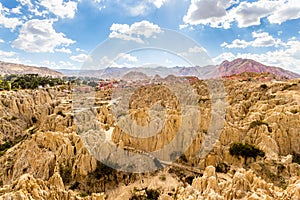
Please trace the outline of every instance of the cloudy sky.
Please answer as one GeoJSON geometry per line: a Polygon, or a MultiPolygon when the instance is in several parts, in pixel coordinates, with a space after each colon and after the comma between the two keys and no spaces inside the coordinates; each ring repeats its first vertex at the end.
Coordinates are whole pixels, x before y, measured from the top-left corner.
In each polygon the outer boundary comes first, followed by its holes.
{"type": "MultiPolygon", "coordinates": [[[[138,0],[8,0],[0,0],[0,60],[5,61],[40,66],[46,66],[56,69],[60,68],[79,69],[88,56],[98,45],[111,38],[141,43],[141,38],[149,37],[166,29],[174,30],[192,39],[202,47],[190,47],[189,52],[194,54],[204,50],[216,65],[226,59],[231,60],[238,57],[254,59],[268,65],[279,66],[300,73],[300,5],[299,0],[138,0]],[[139,31],[147,28],[152,28],[153,32],[139,31]]],[[[129,54],[122,54],[122,58],[126,60],[127,64],[138,62],[144,54],[136,53],[135,55],[129,54]]],[[[177,58],[166,56],[166,59],[160,61],[167,65],[177,64],[171,62],[177,58]]],[[[111,58],[105,57],[102,60],[111,58]]]]}

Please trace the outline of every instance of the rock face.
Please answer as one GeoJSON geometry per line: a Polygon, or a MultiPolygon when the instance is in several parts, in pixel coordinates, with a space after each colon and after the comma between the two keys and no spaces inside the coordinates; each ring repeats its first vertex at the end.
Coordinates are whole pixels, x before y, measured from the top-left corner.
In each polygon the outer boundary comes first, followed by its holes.
{"type": "MultiPolygon", "coordinates": [[[[65,92],[60,88],[51,88],[39,90],[23,90],[15,92],[1,92],[0,107],[1,124],[0,129],[0,199],[102,199],[106,196],[112,199],[122,193],[126,196],[135,195],[146,197],[151,189],[151,195],[157,194],[154,190],[158,191],[159,199],[300,199],[300,167],[299,163],[300,147],[300,80],[294,80],[286,81],[258,82],[251,77],[247,80],[235,79],[225,81],[226,97],[226,120],[220,136],[213,148],[205,158],[201,159],[197,156],[210,125],[211,115],[211,103],[210,94],[204,81],[193,81],[192,86],[199,96],[197,100],[201,116],[196,123],[199,127],[196,139],[179,160],[174,164],[159,172],[154,172],[150,174],[136,174],[117,171],[102,164],[92,156],[77,133],[72,110],[72,94],[65,92]],[[266,152],[264,158],[259,157],[255,160],[250,157],[246,160],[229,155],[229,147],[236,142],[249,143],[266,152]],[[167,174],[166,177],[161,176],[162,171],[167,174]],[[143,183],[150,178],[149,185],[143,183]],[[134,192],[133,187],[142,188],[134,192]]],[[[161,86],[155,86],[142,90],[137,90],[130,102],[130,117],[142,126],[146,126],[150,119],[149,109],[154,105],[154,109],[166,108],[169,117],[164,118],[167,122],[159,135],[151,137],[148,141],[138,140],[122,131],[117,127],[112,109],[112,102],[104,101],[101,95],[96,95],[95,109],[100,126],[110,131],[113,142],[122,148],[128,146],[136,150],[151,151],[162,148],[166,143],[171,141],[177,128],[182,125],[179,117],[182,113],[179,101],[161,86]]]]}
{"type": "Polygon", "coordinates": [[[47,76],[58,77],[62,77],[63,75],[63,74],[54,70],[50,69],[46,67],[37,67],[22,65],[23,64],[8,63],[0,61],[0,75],[20,74],[38,74],[41,76],[47,76]]]}

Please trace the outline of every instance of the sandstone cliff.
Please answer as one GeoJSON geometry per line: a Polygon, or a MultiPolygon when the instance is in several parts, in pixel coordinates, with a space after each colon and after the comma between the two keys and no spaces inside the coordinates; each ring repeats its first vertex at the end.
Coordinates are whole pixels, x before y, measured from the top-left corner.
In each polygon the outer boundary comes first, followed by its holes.
{"type": "MultiPolygon", "coordinates": [[[[225,124],[220,136],[211,152],[203,159],[198,158],[197,154],[210,126],[211,99],[205,81],[196,81],[192,86],[199,95],[198,106],[202,114],[197,123],[199,127],[196,139],[193,144],[176,163],[161,171],[148,174],[138,174],[119,172],[100,163],[92,156],[77,133],[72,110],[72,94],[65,92],[60,88],[53,88],[38,90],[23,90],[15,92],[1,92],[0,107],[1,124],[0,131],[0,142],[1,146],[0,157],[0,199],[102,199],[106,196],[110,199],[123,198],[127,199],[137,195],[145,199],[150,189],[157,191],[161,199],[300,199],[300,166],[295,158],[300,154],[300,80],[261,82],[246,80],[226,80],[224,83],[226,91],[226,107],[225,124]],[[233,142],[250,143],[262,149],[267,155],[262,158],[243,160],[230,155],[229,149],[233,142]]],[[[175,98],[159,86],[147,88],[150,95],[154,90],[158,96],[149,95],[150,101],[146,101],[147,94],[139,95],[143,90],[136,92],[137,97],[131,101],[131,111],[130,116],[141,124],[147,124],[150,116],[147,109],[151,107],[161,96],[166,95],[157,108],[164,107],[170,115],[166,120],[166,126],[159,135],[148,140],[138,140],[121,131],[116,125],[112,109],[112,103],[105,101],[106,95],[97,94],[95,108],[100,125],[105,129],[113,130],[112,139],[122,147],[128,146],[138,150],[151,151],[159,149],[172,139],[172,135],[181,124],[179,116],[182,112],[175,98]],[[139,105],[146,109],[139,109],[139,105]]]]}

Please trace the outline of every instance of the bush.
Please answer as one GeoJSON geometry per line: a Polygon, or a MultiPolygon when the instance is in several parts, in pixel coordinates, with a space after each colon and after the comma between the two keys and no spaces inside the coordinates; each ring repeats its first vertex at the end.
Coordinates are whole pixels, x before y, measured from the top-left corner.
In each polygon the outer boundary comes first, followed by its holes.
{"type": "Polygon", "coordinates": [[[89,195],[85,192],[83,192],[78,195],[81,197],[87,197],[89,195]]]}
{"type": "Polygon", "coordinates": [[[226,164],[224,163],[219,163],[216,167],[216,172],[223,173],[227,173],[230,167],[226,164]]]}
{"type": "Polygon", "coordinates": [[[263,157],[265,156],[265,153],[261,150],[253,145],[247,143],[245,144],[239,143],[235,143],[230,147],[229,151],[230,155],[234,156],[239,158],[240,156],[244,158],[245,158],[245,162],[246,164],[247,158],[254,158],[256,161],[256,159],[258,156],[263,157]]]}
{"type": "Polygon", "coordinates": [[[147,189],[146,191],[147,197],[148,200],[157,200],[160,194],[158,190],[151,189],[147,189]]]}
{"type": "Polygon", "coordinates": [[[159,176],[159,178],[161,181],[165,181],[166,179],[166,178],[165,174],[163,174],[159,176]]]}
{"type": "Polygon", "coordinates": [[[100,179],[102,177],[106,175],[109,175],[113,173],[114,169],[104,164],[99,161],[97,161],[97,166],[94,172],[93,173],[96,179],[100,179]]]}
{"type": "Polygon", "coordinates": [[[9,141],[5,142],[4,144],[0,145],[0,151],[5,151],[13,146],[13,142],[9,141]]]}
{"type": "Polygon", "coordinates": [[[300,165],[300,154],[298,154],[294,152],[293,155],[293,157],[292,162],[296,163],[300,165]]]}
{"type": "Polygon", "coordinates": [[[60,165],[60,174],[62,178],[64,184],[69,184],[71,180],[71,177],[72,171],[71,167],[67,166],[60,165]]]}
{"type": "Polygon", "coordinates": [[[294,109],[290,111],[292,112],[290,113],[297,114],[299,111],[295,109],[294,109]]]}
{"type": "Polygon", "coordinates": [[[13,121],[18,119],[16,116],[12,116],[11,119],[13,121]]]}

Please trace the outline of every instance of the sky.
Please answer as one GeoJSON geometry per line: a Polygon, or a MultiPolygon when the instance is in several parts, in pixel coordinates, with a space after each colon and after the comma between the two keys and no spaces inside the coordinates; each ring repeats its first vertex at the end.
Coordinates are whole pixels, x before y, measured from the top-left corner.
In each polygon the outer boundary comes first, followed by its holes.
{"type": "MultiPolygon", "coordinates": [[[[4,61],[37,66],[44,66],[56,69],[81,69],[84,63],[91,58],[91,53],[100,48],[110,52],[112,48],[119,49],[120,45],[129,43],[145,44],[145,40],[156,39],[160,34],[175,31],[183,38],[187,38],[197,44],[189,46],[182,52],[176,51],[180,58],[166,52],[160,53],[156,50],[152,52],[148,49],[144,51],[118,52],[119,57],[125,60],[120,64],[117,58],[103,55],[97,61],[99,65],[105,66],[109,63],[118,66],[124,65],[128,67],[146,65],[152,62],[158,62],[162,65],[167,66],[184,65],[185,60],[181,57],[185,57],[189,54],[195,56],[206,53],[214,64],[219,64],[224,60],[232,60],[236,58],[246,58],[253,59],[267,65],[276,66],[300,73],[300,5],[299,0],[137,0],[0,0],[0,60],[4,61]],[[106,42],[113,39],[114,43],[106,42]],[[112,43],[112,47],[105,46],[112,43]]],[[[182,40],[175,37],[169,41],[172,45],[176,43],[181,44],[182,40]]]]}

